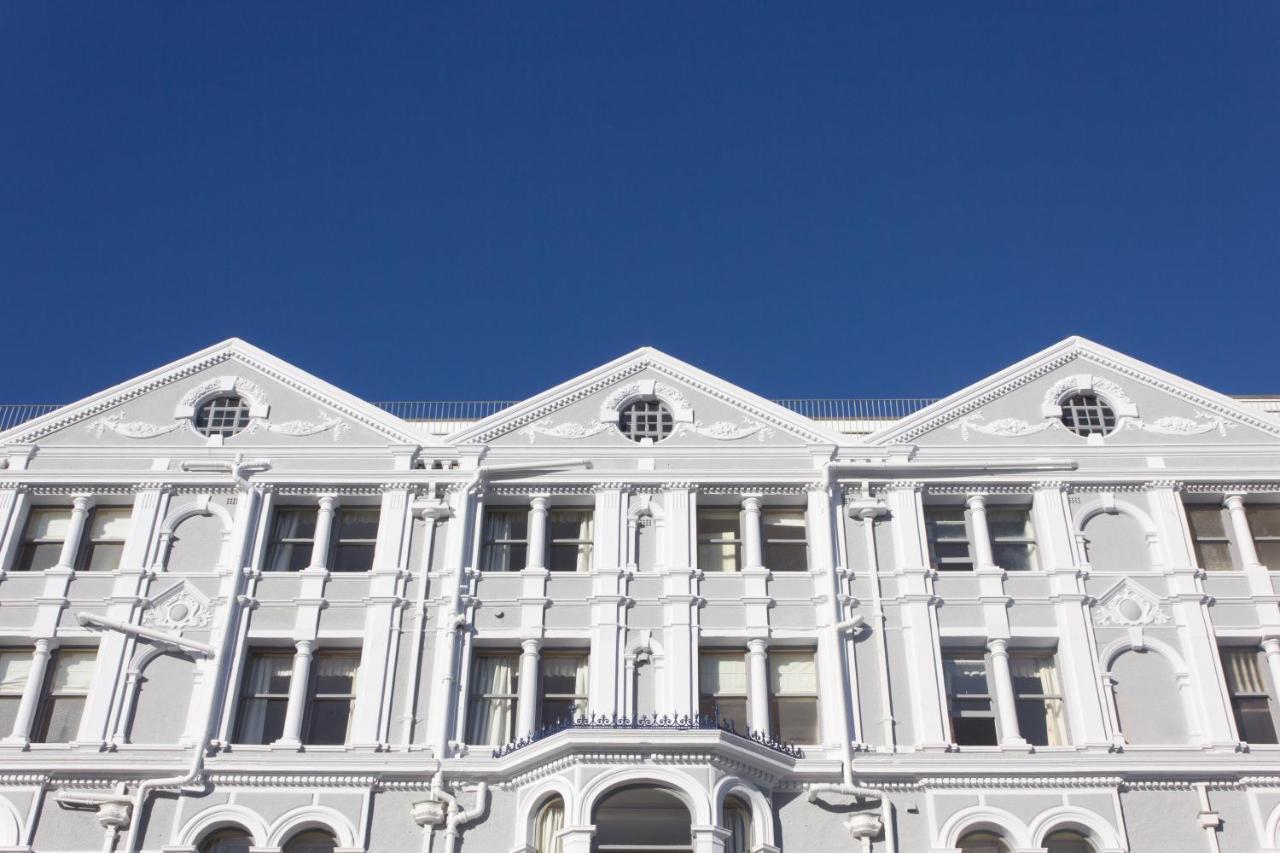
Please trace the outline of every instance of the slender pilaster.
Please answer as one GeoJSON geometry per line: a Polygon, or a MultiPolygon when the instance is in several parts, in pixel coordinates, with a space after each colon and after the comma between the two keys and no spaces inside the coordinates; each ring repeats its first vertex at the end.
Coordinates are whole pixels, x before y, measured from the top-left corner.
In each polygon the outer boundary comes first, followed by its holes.
{"type": "Polygon", "coordinates": [[[1258,556],[1246,513],[1243,494],[1228,494],[1224,500],[1224,505],[1227,509],[1232,529],[1233,536],[1242,562],[1242,568],[1246,570],[1262,568],[1258,556]]]}
{"type": "Polygon", "coordinates": [[[592,632],[590,653],[588,705],[590,713],[609,716],[621,713],[624,709],[619,700],[624,692],[620,679],[625,671],[622,658],[626,617],[626,576],[622,565],[624,546],[622,535],[626,493],[618,484],[602,484],[595,490],[592,594],[591,603],[592,632]]]}
{"type": "Polygon", "coordinates": [[[315,644],[309,640],[301,640],[296,643],[296,651],[293,662],[286,713],[281,736],[274,745],[296,747],[301,745],[302,727],[309,683],[309,677],[315,644]]]}
{"type": "Polygon", "coordinates": [[[516,730],[515,735],[517,739],[530,736],[536,728],[539,702],[539,676],[541,639],[525,639],[521,645],[522,649],[519,666],[516,730]]]}
{"type": "Polygon", "coordinates": [[[530,502],[530,511],[528,519],[528,534],[526,567],[530,569],[546,569],[546,542],[548,506],[549,502],[547,496],[533,496],[530,502]]]}
{"type": "Polygon", "coordinates": [[[667,513],[666,560],[662,569],[665,618],[667,694],[671,707],[661,711],[684,715],[694,714],[697,679],[698,612],[697,571],[693,564],[696,510],[696,492],[685,483],[667,486],[664,492],[664,505],[667,513]]]}
{"type": "Polygon", "coordinates": [[[309,569],[328,569],[329,565],[331,543],[335,517],[339,501],[335,495],[324,495],[319,498],[311,559],[309,569]]]}
{"type": "Polygon", "coordinates": [[[35,639],[31,664],[11,732],[0,742],[4,745],[24,747],[28,745],[35,716],[52,652],[52,640],[45,638],[35,639]]]}
{"type": "Polygon", "coordinates": [[[66,539],[64,540],[57,565],[59,569],[70,570],[74,569],[76,561],[87,525],[89,514],[94,504],[93,498],[82,495],[73,499],[70,521],[66,539]]]}
{"type": "Polygon", "coordinates": [[[996,567],[994,560],[993,552],[987,518],[985,494],[970,494],[965,501],[969,511],[970,524],[972,536],[973,555],[976,569],[992,569],[996,567]]]}
{"type": "Polygon", "coordinates": [[[759,496],[751,495],[743,497],[742,504],[743,570],[764,568],[762,541],[761,518],[761,500],[759,496]]]}
{"type": "Polygon", "coordinates": [[[765,639],[756,638],[748,641],[748,672],[749,678],[748,689],[750,714],[749,727],[768,736],[770,732],[769,707],[769,690],[767,653],[768,643],[765,639]]]}

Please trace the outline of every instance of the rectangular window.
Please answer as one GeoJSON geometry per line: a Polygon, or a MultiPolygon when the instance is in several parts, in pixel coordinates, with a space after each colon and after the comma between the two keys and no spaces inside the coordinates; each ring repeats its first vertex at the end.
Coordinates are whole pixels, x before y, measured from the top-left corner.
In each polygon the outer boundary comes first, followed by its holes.
{"type": "Polygon", "coordinates": [[[280,508],[275,511],[266,566],[267,571],[299,571],[310,566],[316,528],[317,508],[280,508]]]}
{"type": "Polygon", "coordinates": [[[244,684],[241,693],[239,717],[235,742],[245,744],[269,744],[282,737],[293,664],[293,653],[258,651],[248,655],[244,684]]]}
{"type": "Polygon", "coordinates": [[[775,571],[808,571],[805,513],[802,509],[790,510],[765,510],[761,514],[765,567],[775,571]]]}
{"type": "Polygon", "coordinates": [[[25,689],[32,662],[32,649],[0,649],[0,736],[5,736],[11,732],[25,689]]]}
{"type": "Polygon", "coordinates": [[[97,650],[66,648],[54,652],[40,710],[31,740],[37,743],[68,743],[76,739],[81,718],[94,673],[97,650]]]}
{"type": "Polygon", "coordinates": [[[308,716],[303,740],[304,744],[339,745],[347,743],[351,713],[355,695],[356,678],[360,659],[359,654],[351,652],[325,651],[316,654],[311,666],[312,674],[307,712],[308,716]]]}
{"type": "Polygon", "coordinates": [[[1186,505],[1185,509],[1196,557],[1199,567],[1208,570],[1232,570],[1234,567],[1229,539],[1226,528],[1223,508],[1215,505],[1186,505]]]}
{"type": "Polygon", "coordinates": [[[936,570],[972,570],[974,567],[967,530],[966,511],[961,508],[925,507],[926,529],[932,564],[936,570]]]}
{"type": "Polygon", "coordinates": [[[761,728],[748,719],[748,673],[746,656],[742,651],[732,652],[701,652],[699,659],[699,712],[710,717],[718,714],[721,721],[731,722],[736,730],[744,732],[750,728],[761,728]]]}
{"type": "Polygon", "coordinates": [[[1034,571],[1038,569],[1037,550],[1030,508],[993,508],[987,510],[987,520],[995,564],[1008,571],[1034,571]]]}
{"type": "Polygon", "coordinates": [[[813,652],[779,652],[769,653],[770,700],[770,728],[773,737],[784,742],[810,744],[819,743],[818,718],[818,690],[815,660],[813,652]]]}
{"type": "Polygon", "coordinates": [[[520,571],[527,566],[528,511],[524,509],[515,510],[495,509],[486,511],[482,535],[481,570],[486,571],[520,571]]]}
{"type": "Polygon", "coordinates": [[[984,655],[973,654],[944,655],[943,664],[953,741],[958,745],[975,746],[994,746],[998,744],[994,711],[988,683],[984,655]]]}
{"type": "Polygon", "coordinates": [[[14,567],[15,571],[42,571],[56,566],[64,543],[70,531],[71,513],[70,508],[34,508],[29,512],[20,549],[14,567]]]}
{"type": "Polygon", "coordinates": [[[329,567],[332,571],[347,572],[364,572],[372,569],[380,515],[379,508],[342,508],[337,512],[334,523],[333,552],[329,567]]]}
{"type": "Polygon", "coordinates": [[[1246,505],[1246,516],[1260,563],[1274,570],[1280,570],[1280,506],[1272,505],[1246,505]]]}
{"type": "Polygon", "coordinates": [[[1277,734],[1272,712],[1270,696],[1259,663],[1259,654],[1251,649],[1222,649],[1222,658],[1233,711],[1240,739],[1248,743],[1265,744],[1277,744],[1277,734]]]}
{"type": "Polygon", "coordinates": [[[1016,704],[1016,712],[1021,736],[1030,744],[1040,746],[1061,746],[1067,744],[1064,706],[1053,657],[1045,655],[1030,655],[1018,654],[1010,656],[1010,665],[1016,704]]]}
{"type": "Polygon", "coordinates": [[[86,537],[76,567],[80,571],[113,571],[118,569],[131,522],[131,509],[124,507],[100,507],[93,510],[86,537]]]}
{"type": "Polygon", "coordinates": [[[543,654],[541,665],[542,690],[540,713],[540,725],[544,726],[581,717],[587,715],[588,673],[588,658],[584,654],[543,654]]]}
{"type": "Polygon", "coordinates": [[[740,515],[737,510],[713,509],[698,509],[697,514],[697,567],[703,571],[736,572],[741,569],[741,536],[740,515]]]}
{"type": "Polygon", "coordinates": [[[500,746],[514,740],[518,695],[519,655],[514,653],[481,653],[474,656],[470,687],[471,700],[468,716],[467,744],[485,746],[500,746]]]}
{"type": "Polygon", "coordinates": [[[593,510],[552,510],[548,516],[550,548],[548,568],[552,571],[589,572],[592,567],[593,527],[593,510]]]}

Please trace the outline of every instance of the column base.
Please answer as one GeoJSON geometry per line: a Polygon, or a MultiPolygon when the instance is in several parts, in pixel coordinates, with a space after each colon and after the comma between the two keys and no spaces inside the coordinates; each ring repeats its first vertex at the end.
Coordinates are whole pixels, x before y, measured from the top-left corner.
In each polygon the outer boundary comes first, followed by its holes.
{"type": "Polygon", "coordinates": [[[291,739],[282,738],[271,743],[270,747],[274,749],[291,749],[301,751],[302,745],[300,739],[291,739]]]}

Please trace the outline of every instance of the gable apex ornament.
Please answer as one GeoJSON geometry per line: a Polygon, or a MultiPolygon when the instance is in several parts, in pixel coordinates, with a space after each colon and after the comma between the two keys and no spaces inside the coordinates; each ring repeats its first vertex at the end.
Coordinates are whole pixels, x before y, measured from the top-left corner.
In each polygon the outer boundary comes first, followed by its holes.
{"type": "Polygon", "coordinates": [[[1103,626],[1140,627],[1169,623],[1171,617],[1161,610],[1159,598],[1144,587],[1125,578],[1098,599],[1093,609],[1093,620],[1096,625],[1103,626]]]}

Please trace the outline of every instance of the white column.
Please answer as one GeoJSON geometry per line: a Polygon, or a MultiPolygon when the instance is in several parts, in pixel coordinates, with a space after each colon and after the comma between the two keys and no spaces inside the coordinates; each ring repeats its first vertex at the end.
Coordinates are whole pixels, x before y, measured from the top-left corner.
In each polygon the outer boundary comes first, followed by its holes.
{"type": "Polygon", "coordinates": [[[35,639],[31,665],[21,699],[16,713],[12,731],[0,744],[26,746],[29,742],[31,730],[45,680],[48,664],[51,657],[51,642],[48,638],[35,639]]]}
{"type": "Polygon", "coordinates": [[[558,835],[561,853],[591,853],[595,830],[594,824],[584,826],[573,826],[562,829],[558,835]]]}
{"type": "Polygon", "coordinates": [[[335,495],[324,495],[319,498],[312,554],[309,569],[328,569],[330,548],[338,500],[335,495]]]}
{"type": "Polygon", "coordinates": [[[1026,746],[1026,741],[1021,736],[1016,711],[1016,702],[1007,650],[1007,639],[994,638],[987,643],[991,656],[992,673],[995,690],[995,699],[1002,729],[1001,746],[1026,746]]]}
{"type": "Polygon", "coordinates": [[[769,692],[767,646],[767,640],[757,638],[748,641],[748,672],[749,678],[748,691],[750,715],[749,727],[767,736],[770,734],[769,707],[769,692]]]}
{"type": "Polygon", "coordinates": [[[627,578],[622,567],[624,550],[622,537],[626,493],[619,484],[605,483],[596,487],[594,505],[594,544],[591,604],[591,640],[589,670],[589,713],[609,717],[626,712],[619,700],[625,691],[620,679],[625,671],[622,660],[627,610],[627,578]]]}
{"type": "Polygon", "coordinates": [[[542,569],[546,567],[546,538],[547,528],[548,498],[544,496],[535,496],[531,498],[528,522],[528,536],[526,568],[535,569],[542,569]]]}
{"type": "Polygon", "coordinates": [[[309,673],[313,655],[314,643],[309,640],[299,640],[296,645],[296,650],[291,674],[288,701],[282,735],[275,743],[284,746],[301,746],[301,732],[309,682],[309,673]]]}
{"type": "Polygon", "coordinates": [[[1268,667],[1271,677],[1273,689],[1280,691],[1280,637],[1266,637],[1262,642],[1261,646],[1265,654],[1268,667]]]}
{"type": "Polygon", "coordinates": [[[67,536],[63,543],[58,562],[57,569],[73,570],[87,524],[90,511],[95,503],[91,497],[81,495],[75,497],[73,501],[70,522],[67,536]]]}
{"type": "Polygon", "coordinates": [[[726,849],[726,843],[731,836],[730,830],[717,826],[706,826],[696,825],[691,827],[694,853],[723,853],[726,849]]]}
{"type": "Polygon", "coordinates": [[[16,550],[20,544],[22,533],[22,524],[30,499],[26,486],[12,486],[0,490],[0,578],[12,565],[16,550]]]}
{"type": "Polygon", "coordinates": [[[530,736],[536,728],[539,702],[539,674],[541,639],[527,639],[521,642],[522,652],[520,657],[519,670],[516,731],[514,736],[518,739],[530,736]]]}
{"type": "Polygon", "coordinates": [[[1239,494],[1230,494],[1225,497],[1224,504],[1228,512],[1234,536],[1244,569],[1254,569],[1261,568],[1255,545],[1246,515],[1243,496],[1239,494]]]}
{"type": "Polygon", "coordinates": [[[974,552],[975,569],[989,569],[995,567],[993,552],[987,520],[985,494],[972,494],[967,497],[966,502],[970,515],[970,524],[972,531],[972,544],[974,552]]]}
{"type": "Polygon", "coordinates": [[[657,709],[662,713],[689,715],[696,713],[698,632],[698,589],[697,572],[694,564],[697,493],[688,483],[664,485],[664,506],[666,513],[665,545],[667,558],[662,569],[666,656],[665,665],[667,708],[657,709]]]}
{"type": "Polygon", "coordinates": [[[761,499],[757,496],[746,496],[742,501],[742,529],[744,552],[743,569],[756,569],[764,567],[763,556],[761,522],[761,499]]]}

